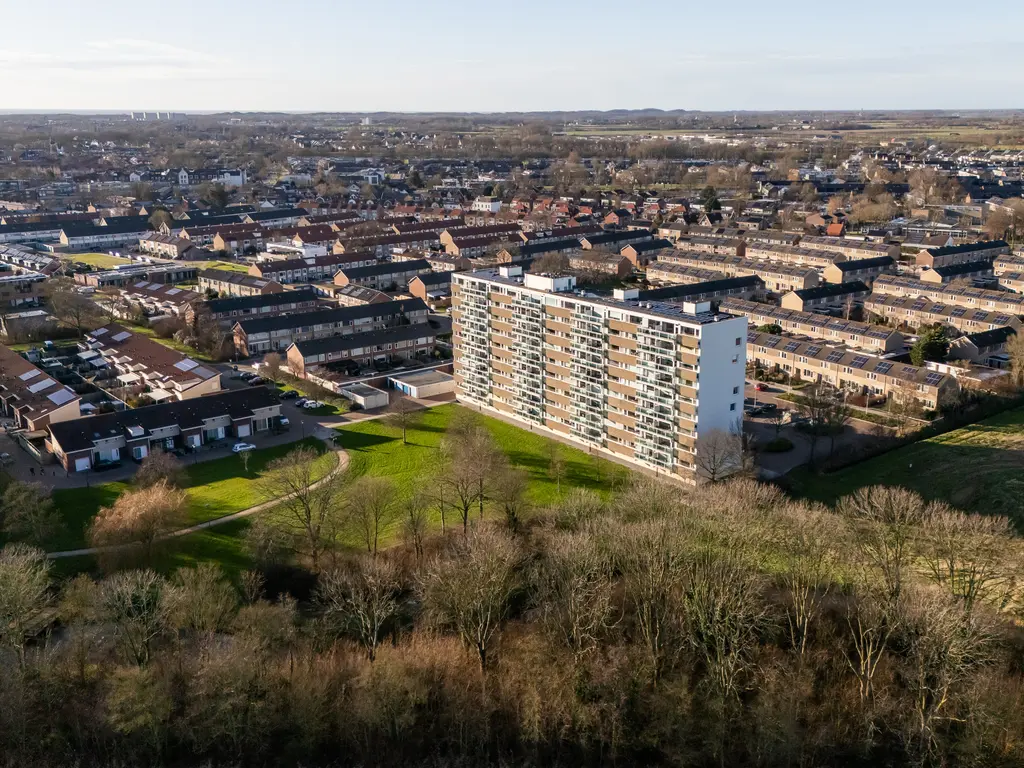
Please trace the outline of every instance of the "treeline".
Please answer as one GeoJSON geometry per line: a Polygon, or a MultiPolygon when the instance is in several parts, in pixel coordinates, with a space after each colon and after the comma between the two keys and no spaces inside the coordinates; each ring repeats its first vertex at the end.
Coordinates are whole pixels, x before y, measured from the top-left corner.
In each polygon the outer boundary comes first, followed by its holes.
{"type": "Polygon", "coordinates": [[[551,509],[471,517],[444,536],[373,554],[321,559],[308,594],[273,594],[263,573],[245,572],[232,582],[210,564],[164,576],[145,570],[116,571],[99,580],[83,575],[59,586],[42,552],[12,544],[0,553],[0,751],[9,765],[197,764],[308,765],[458,764],[815,766],[1020,765],[1024,758],[1023,641],[1012,622],[1021,610],[1015,572],[1022,551],[1006,519],[964,515],[900,489],[869,488],[843,500],[835,510],[791,500],[776,488],[741,479],[682,493],[678,487],[641,479],[606,501],[589,491],[567,489],[551,509]],[[29,643],[53,611],[59,628],[29,643]]]}

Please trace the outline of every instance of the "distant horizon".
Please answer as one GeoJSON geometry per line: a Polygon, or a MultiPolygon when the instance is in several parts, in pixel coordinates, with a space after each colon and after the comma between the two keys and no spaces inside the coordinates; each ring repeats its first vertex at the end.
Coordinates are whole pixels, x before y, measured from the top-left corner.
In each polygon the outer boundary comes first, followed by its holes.
{"type": "Polygon", "coordinates": [[[737,0],[726,9],[705,4],[667,4],[643,0],[625,6],[605,0],[522,1],[513,7],[395,0],[387,5],[313,0],[294,6],[268,0],[180,0],[171,8],[110,0],[101,9],[68,0],[9,4],[4,10],[5,42],[0,54],[5,114],[112,114],[137,109],[126,102],[167,102],[169,110],[190,113],[494,114],[661,108],[711,112],[999,111],[1017,93],[1024,74],[1024,47],[1019,45],[1019,31],[1024,25],[1024,4],[1004,4],[997,15],[965,12],[949,0],[936,0],[925,12],[906,3],[863,0],[854,12],[805,0],[789,0],[783,8],[749,0],[737,0]],[[167,35],[177,18],[193,21],[195,35],[167,35]]]}

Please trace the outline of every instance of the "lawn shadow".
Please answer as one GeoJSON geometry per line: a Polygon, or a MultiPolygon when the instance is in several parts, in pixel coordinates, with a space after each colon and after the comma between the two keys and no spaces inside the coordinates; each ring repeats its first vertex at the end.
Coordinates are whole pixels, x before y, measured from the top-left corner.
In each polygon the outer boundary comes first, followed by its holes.
{"type": "Polygon", "coordinates": [[[384,444],[400,441],[400,436],[393,436],[373,433],[339,430],[333,438],[336,445],[346,450],[367,451],[384,444]]]}

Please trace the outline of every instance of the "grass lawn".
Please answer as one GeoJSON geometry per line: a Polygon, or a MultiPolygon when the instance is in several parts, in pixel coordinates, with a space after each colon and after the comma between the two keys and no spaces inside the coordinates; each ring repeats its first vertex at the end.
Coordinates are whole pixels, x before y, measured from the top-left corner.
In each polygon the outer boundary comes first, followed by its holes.
{"type": "Polygon", "coordinates": [[[292,391],[298,392],[301,397],[316,399],[322,405],[314,409],[303,409],[304,413],[315,415],[341,415],[351,411],[351,404],[345,399],[336,395],[317,395],[311,394],[302,388],[301,380],[295,379],[295,383],[286,383],[282,382],[277,384],[279,392],[292,391]]]}
{"type": "Polygon", "coordinates": [[[898,485],[917,491],[930,500],[942,500],[969,511],[1007,515],[1024,531],[1024,408],[1016,408],[972,425],[915,443],[830,474],[816,476],[802,469],[789,473],[797,493],[828,503],[861,487],[876,484],[898,485]]]}
{"type": "Polygon", "coordinates": [[[245,273],[248,272],[249,265],[225,261],[214,260],[196,263],[196,269],[201,270],[212,269],[245,273]]]}
{"type": "MultiPolygon", "coordinates": [[[[403,497],[408,497],[416,487],[429,487],[429,480],[438,460],[438,446],[458,405],[445,405],[422,411],[417,426],[408,430],[408,444],[402,445],[401,431],[374,420],[337,428],[339,445],[350,453],[348,477],[352,479],[365,475],[388,477],[394,481],[403,497]]],[[[513,426],[494,418],[480,417],[512,464],[526,470],[529,476],[528,500],[533,506],[552,505],[559,497],[558,484],[548,476],[548,447],[552,441],[546,436],[513,426]]],[[[559,445],[567,471],[561,483],[562,494],[574,487],[590,488],[606,496],[631,474],[625,467],[565,445],[559,445]]],[[[446,516],[448,525],[457,525],[457,513],[452,509],[446,516]]],[[[440,527],[440,516],[435,510],[433,524],[440,527]]],[[[398,530],[397,524],[387,537],[393,540],[398,530]]]]}
{"type": "Polygon", "coordinates": [[[77,263],[82,263],[100,269],[112,269],[118,266],[133,263],[128,259],[111,256],[108,253],[94,253],[68,254],[62,257],[64,260],[77,263]]]}
{"type": "Polygon", "coordinates": [[[154,341],[158,343],[188,356],[198,361],[205,362],[216,362],[208,356],[197,350],[172,338],[162,338],[158,337],[153,329],[147,326],[137,325],[126,320],[117,320],[118,323],[138,334],[149,337],[154,341]]]}
{"type": "MultiPolygon", "coordinates": [[[[334,467],[334,454],[328,452],[321,441],[310,438],[304,441],[252,451],[248,472],[244,472],[241,459],[235,455],[187,466],[186,492],[188,496],[188,519],[190,523],[198,523],[228,515],[266,501],[255,482],[269,462],[284,455],[299,445],[306,445],[320,452],[316,473],[321,476],[334,467]]],[[[47,548],[54,551],[87,547],[85,533],[89,523],[101,507],[108,506],[131,485],[125,482],[101,483],[87,488],[56,490],[53,495],[54,502],[65,523],[65,530],[47,548]]],[[[194,558],[204,550],[212,551],[226,547],[225,539],[231,538],[232,523],[224,527],[187,537],[186,549],[194,558]]],[[[237,531],[234,543],[230,548],[237,549],[237,531]]]]}

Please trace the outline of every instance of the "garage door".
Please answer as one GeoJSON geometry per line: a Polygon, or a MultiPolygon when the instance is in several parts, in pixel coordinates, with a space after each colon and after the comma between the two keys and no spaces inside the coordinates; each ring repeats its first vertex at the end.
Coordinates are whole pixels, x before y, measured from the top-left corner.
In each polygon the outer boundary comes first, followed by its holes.
{"type": "Polygon", "coordinates": [[[90,459],[87,457],[83,458],[77,458],[75,461],[75,472],[87,471],[90,467],[90,459]]]}
{"type": "Polygon", "coordinates": [[[250,435],[250,426],[246,424],[240,424],[237,428],[237,437],[245,437],[250,435]]]}

